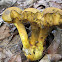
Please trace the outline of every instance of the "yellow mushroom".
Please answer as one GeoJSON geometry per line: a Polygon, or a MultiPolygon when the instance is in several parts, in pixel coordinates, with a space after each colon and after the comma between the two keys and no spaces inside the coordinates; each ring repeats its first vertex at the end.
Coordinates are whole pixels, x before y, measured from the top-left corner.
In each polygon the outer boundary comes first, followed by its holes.
{"type": "Polygon", "coordinates": [[[47,8],[42,12],[43,21],[45,22],[43,22],[44,26],[49,26],[58,25],[62,24],[62,10],[57,8],[51,7],[47,8]]]}
{"type": "MultiPolygon", "coordinates": [[[[24,18],[22,18],[30,22],[31,26],[32,34],[31,32],[31,37],[29,39],[30,47],[27,49],[23,49],[23,50],[25,53],[26,57],[32,61],[34,61],[40,59],[42,57],[43,49],[43,42],[41,41],[40,43],[38,40],[39,35],[40,31],[40,28],[38,24],[36,23],[38,22],[34,22],[37,20],[35,20],[37,16],[36,13],[37,13],[41,14],[42,13],[38,10],[34,8],[27,8],[29,9],[25,9],[22,14],[24,15],[24,18]],[[38,45],[37,46],[37,44],[38,44],[38,45]]],[[[38,17],[39,19],[39,14],[38,17]]]]}
{"type": "Polygon", "coordinates": [[[21,15],[22,10],[16,7],[11,7],[9,8],[8,8],[4,11],[2,16],[3,20],[10,23],[14,23],[14,24],[17,28],[19,32],[21,38],[24,48],[28,48],[29,47],[29,43],[28,38],[24,25],[19,21],[21,16],[20,13],[21,15]],[[28,45],[28,46],[27,47],[27,45],[28,45]]]}
{"type": "Polygon", "coordinates": [[[16,6],[15,8],[13,7],[6,9],[3,13],[2,17],[4,21],[11,23],[14,23],[18,30],[22,41],[23,46],[23,50],[26,57],[32,61],[34,61],[40,59],[42,56],[43,51],[44,47],[43,48],[43,43],[45,40],[45,39],[51,31],[54,25],[56,25],[54,26],[62,24],[62,10],[61,10],[57,8],[52,8],[54,7],[46,8],[42,13],[38,10],[33,8],[24,9],[26,10],[22,11],[18,8],[16,6]],[[28,40],[28,36],[26,32],[25,28],[23,24],[25,22],[30,22],[31,26],[32,34],[31,32],[31,36],[28,40]]]}

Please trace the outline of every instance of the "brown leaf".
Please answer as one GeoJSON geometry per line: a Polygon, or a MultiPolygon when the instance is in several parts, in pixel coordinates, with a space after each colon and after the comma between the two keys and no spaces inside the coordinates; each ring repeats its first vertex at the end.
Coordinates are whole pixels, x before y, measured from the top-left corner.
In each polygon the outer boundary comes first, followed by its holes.
{"type": "Polygon", "coordinates": [[[57,61],[61,59],[62,57],[60,54],[47,54],[43,57],[44,58],[39,61],[40,62],[50,62],[54,60],[55,61],[57,61]]]}
{"type": "Polygon", "coordinates": [[[20,54],[19,54],[17,55],[16,55],[12,57],[11,58],[8,62],[22,62],[20,54]]]}
{"type": "Polygon", "coordinates": [[[0,27],[0,40],[2,40],[10,36],[9,32],[9,28],[5,25],[7,24],[2,24],[4,25],[0,27]]]}

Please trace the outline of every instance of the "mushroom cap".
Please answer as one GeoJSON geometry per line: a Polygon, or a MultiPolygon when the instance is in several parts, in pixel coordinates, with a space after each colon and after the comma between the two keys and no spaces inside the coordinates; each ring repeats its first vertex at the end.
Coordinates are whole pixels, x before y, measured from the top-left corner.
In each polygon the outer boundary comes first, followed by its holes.
{"type": "Polygon", "coordinates": [[[39,12],[41,12],[37,9],[33,8],[28,8],[26,9],[22,12],[27,11],[29,11],[34,13],[39,12]]]}
{"type": "Polygon", "coordinates": [[[42,13],[44,15],[48,13],[58,13],[62,15],[62,10],[58,8],[53,7],[49,7],[45,9],[44,9],[42,13]]]}
{"type": "Polygon", "coordinates": [[[44,11],[42,12],[42,16],[44,21],[44,26],[50,26],[62,24],[62,10],[58,8],[52,7],[51,7],[44,9],[44,11]]]}
{"type": "Polygon", "coordinates": [[[38,19],[41,19],[42,18],[42,14],[41,13],[38,9],[32,8],[28,8],[26,9],[22,12],[24,16],[25,15],[27,14],[26,18],[25,16],[24,18],[31,22],[33,22],[38,19]],[[35,19],[35,20],[34,21],[34,19],[35,19]]]}
{"type": "Polygon", "coordinates": [[[4,11],[2,15],[2,19],[6,22],[7,22],[11,23],[12,21],[12,19],[10,15],[11,11],[13,10],[19,13],[19,14],[23,11],[19,8],[15,7],[12,7],[8,8],[4,11]]]}

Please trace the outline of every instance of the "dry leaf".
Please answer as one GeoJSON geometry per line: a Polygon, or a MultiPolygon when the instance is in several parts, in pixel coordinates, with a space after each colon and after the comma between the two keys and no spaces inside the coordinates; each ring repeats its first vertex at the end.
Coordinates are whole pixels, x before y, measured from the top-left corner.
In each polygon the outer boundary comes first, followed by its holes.
{"type": "Polygon", "coordinates": [[[54,60],[55,61],[57,61],[61,59],[62,57],[61,55],[57,54],[48,54],[44,56],[43,59],[42,59],[38,62],[50,62],[54,60]]]}
{"type": "Polygon", "coordinates": [[[0,27],[0,41],[10,36],[9,32],[9,28],[5,25],[7,24],[2,24],[4,25],[0,27]]]}

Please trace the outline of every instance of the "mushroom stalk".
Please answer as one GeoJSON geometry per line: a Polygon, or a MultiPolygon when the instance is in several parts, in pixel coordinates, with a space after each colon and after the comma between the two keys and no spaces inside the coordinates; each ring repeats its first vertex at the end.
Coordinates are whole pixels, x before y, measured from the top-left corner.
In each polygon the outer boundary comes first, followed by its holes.
{"type": "Polygon", "coordinates": [[[36,45],[38,42],[39,33],[40,29],[38,26],[39,25],[37,25],[33,23],[32,25],[31,23],[31,31],[32,29],[30,40],[30,44],[32,45],[36,45]]]}
{"type": "Polygon", "coordinates": [[[17,27],[19,33],[23,46],[23,48],[28,48],[30,46],[29,43],[28,36],[25,28],[23,24],[16,18],[15,21],[14,25],[17,27]],[[27,47],[27,45],[28,45],[28,46],[27,47]]]}

